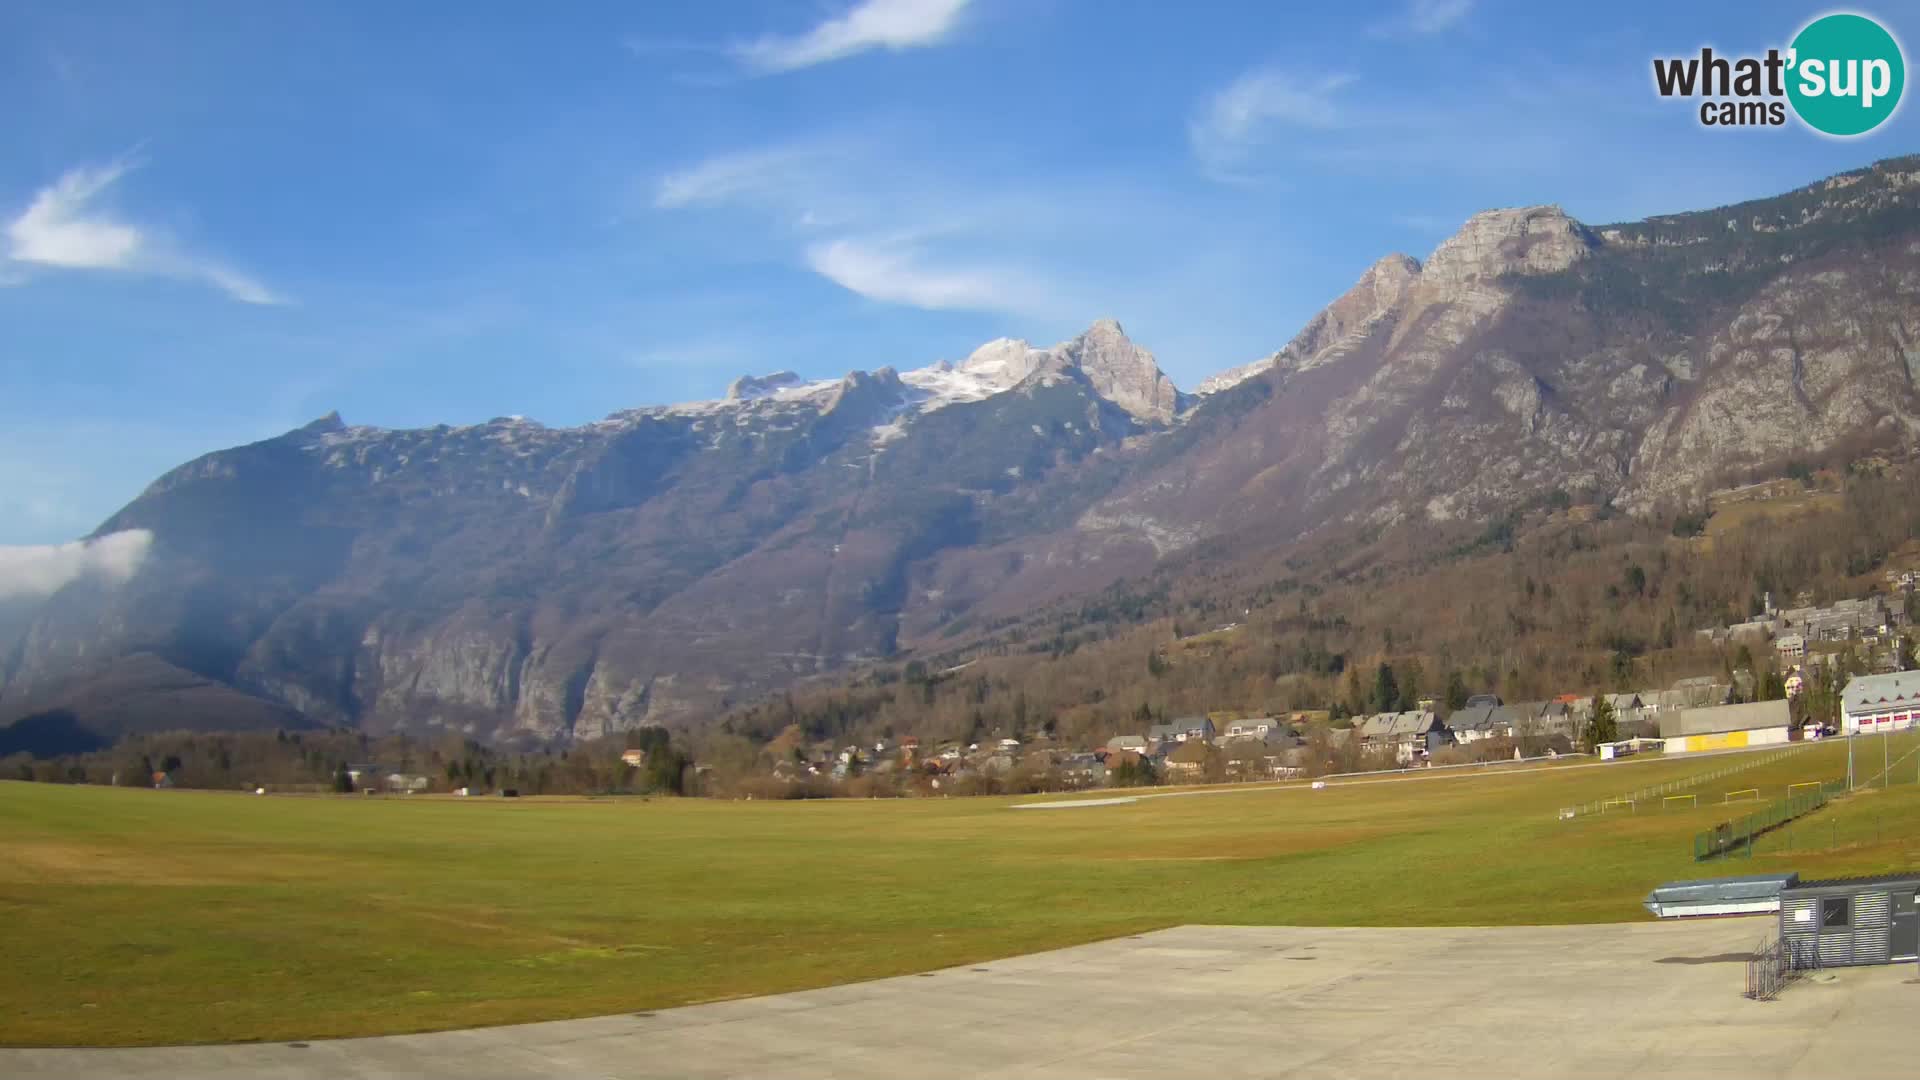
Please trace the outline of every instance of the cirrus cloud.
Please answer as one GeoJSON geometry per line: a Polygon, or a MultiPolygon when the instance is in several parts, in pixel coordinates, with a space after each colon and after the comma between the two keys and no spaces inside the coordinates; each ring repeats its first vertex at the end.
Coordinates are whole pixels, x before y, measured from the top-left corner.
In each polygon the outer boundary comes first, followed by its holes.
{"type": "Polygon", "coordinates": [[[100,168],[74,167],[37,193],[29,204],[5,225],[6,250],[0,253],[0,284],[23,284],[34,269],[144,274],[204,282],[243,304],[272,305],[286,302],[261,282],[217,260],[176,250],[149,229],[118,219],[103,205],[104,197],[134,166],[124,158],[100,168]]]}
{"type": "Polygon", "coordinates": [[[811,246],[807,252],[807,264],[817,273],[848,290],[874,300],[933,310],[960,310],[1014,312],[1045,310],[1041,289],[1018,273],[977,266],[937,266],[912,247],[854,239],[842,239],[811,246]]]}
{"type": "Polygon", "coordinates": [[[788,36],[770,35],[734,47],[729,51],[746,66],[767,73],[792,71],[882,48],[895,51],[934,45],[946,38],[955,28],[972,0],[863,0],[855,6],[801,34],[788,36]]]}
{"type": "Polygon", "coordinates": [[[1206,100],[1189,123],[1189,143],[1205,171],[1216,179],[1233,180],[1252,152],[1269,139],[1276,128],[1333,129],[1345,122],[1344,110],[1337,95],[1356,80],[1351,74],[1305,74],[1269,67],[1246,72],[1206,100]]]}

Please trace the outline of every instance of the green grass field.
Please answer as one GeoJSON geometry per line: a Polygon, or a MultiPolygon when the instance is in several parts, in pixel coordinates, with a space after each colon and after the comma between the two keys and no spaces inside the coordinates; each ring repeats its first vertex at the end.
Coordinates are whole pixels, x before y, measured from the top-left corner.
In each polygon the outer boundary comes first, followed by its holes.
{"type": "MultiPolygon", "coordinates": [[[[408,1031],[634,1011],[926,970],[1187,923],[1419,925],[1582,922],[1644,919],[1639,900],[1659,881],[1783,867],[1821,875],[1920,866],[1920,782],[1854,797],[1805,821],[1853,822],[1835,851],[1758,851],[1753,858],[1695,865],[1690,835],[1727,816],[1723,791],[1758,786],[1772,799],[1791,782],[1842,775],[1845,747],[1828,743],[1703,788],[1699,807],[1557,820],[1557,808],[1708,770],[1727,759],[1695,759],[1403,782],[1235,791],[1080,809],[1012,812],[1010,799],[782,803],[679,800],[485,800],[268,797],[0,783],[0,937],[8,967],[0,986],[0,1043],[96,1045],[299,1039],[408,1031]]],[[[1809,823],[1799,847],[1817,846],[1809,823]]]]}

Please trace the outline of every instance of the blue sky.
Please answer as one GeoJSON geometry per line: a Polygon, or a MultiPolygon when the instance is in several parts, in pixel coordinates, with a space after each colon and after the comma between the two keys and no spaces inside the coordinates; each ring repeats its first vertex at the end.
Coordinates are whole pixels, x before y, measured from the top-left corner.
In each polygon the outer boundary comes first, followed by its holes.
{"type": "MultiPolygon", "coordinates": [[[[1651,57],[1779,45],[1822,7],[1755,3],[1555,5],[1477,0],[1354,2],[1307,14],[1269,3],[1135,0],[820,0],[797,2],[470,4],[286,4],[74,2],[0,7],[0,544],[46,544],[82,536],[164,470],[206,450],[268,436],[338,408],[350,422],[409,427],[517,414],[574,425],[625,407],[718,395],[736,374],[791,368],[813,377],[954,358],[999,335],[1059,341],[1101,316],[1117,316],[1182,386],[1271,351],[1383,253],[1425,255],[1475,209],[1555,201],[1592,224],[1739,201],[1915,149],[1915,109],[1856,141],[1825,140],[1800,129],[1703,131],[1688,104],[1654,97],[1651,57]]],[[[1919,19],[1908,4],[1864,8],[1903,35],[1919,19]]]]}

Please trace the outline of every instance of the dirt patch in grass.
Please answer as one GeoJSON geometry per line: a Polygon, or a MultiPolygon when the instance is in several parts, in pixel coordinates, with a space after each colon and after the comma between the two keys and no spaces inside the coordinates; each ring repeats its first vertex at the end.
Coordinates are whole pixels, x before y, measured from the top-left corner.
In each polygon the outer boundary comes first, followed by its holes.
{"type": "Polygon", "coordinates": [[[0,846],[0,880],[30,884],[179,886],[206,885],[205,877],[182,868],[172,860],[123,848],[76,841],[16,840],[0,846]]]}

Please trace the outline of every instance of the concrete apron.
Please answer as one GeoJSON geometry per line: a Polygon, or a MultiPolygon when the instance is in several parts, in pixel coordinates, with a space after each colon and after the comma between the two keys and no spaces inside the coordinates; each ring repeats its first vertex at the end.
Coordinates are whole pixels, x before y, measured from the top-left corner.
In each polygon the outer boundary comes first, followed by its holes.
{"type": "Polygon", "coordinates": [[[310,1043],[94,1050],[0,1050],[0,1077],[449,1077],[983,1077],[1102,1078],[1204,1075],[1231,1077],[1730,1077],[1910,1076],[1910,967],[1852,969],[1792,985],[1773,1003],[1744,1000],[1744,956],[1771,930],[1771,917],[1569,927],[1387,928],[1187,927],[961,968],[802,992],[638,1014],[460,1031],[310,1043]]]}

